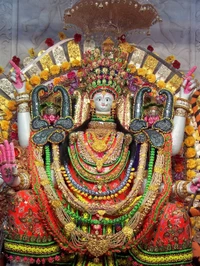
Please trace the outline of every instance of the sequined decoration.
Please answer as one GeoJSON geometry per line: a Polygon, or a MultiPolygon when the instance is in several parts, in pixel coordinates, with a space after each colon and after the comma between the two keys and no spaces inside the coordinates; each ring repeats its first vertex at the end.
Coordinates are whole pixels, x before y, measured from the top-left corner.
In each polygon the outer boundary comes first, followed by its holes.
{"type": "Polygon", "coordinates": [[[52,50],[53,55],[56,63],[57,65],[61,65],[62,63],[67,61],[64,50],[62,46],[58,46],[52,50]]]}
{"type": "Polygon", "coordinates": [[[183,81],[183,78],[178,76],[178,75],[175,74],[168,82],[172,87],[172,91],[173,89],[172,93],[176,93],[176,92],[180,87],[183,81]]]}
{"type": "Polygon", "coordinates": [[[33,63],[33,65],[28,71],[28,75],[32,76],[33,75],[39,75],[41,71],[39,67],[35,64],[34,63],[35,60],[29,57],[25,57],[27,58],[24,58],[23,63],[24,67],[28,66],[29,64],[33,63]]]}
{"type": "Polygon", "coordinates": [[[8,96],[12,99],[15,99],[14,92],[15,91],[14,87],[10,81],[8,79],[4,78],[0,80],[0,90],[2,91],[8,96]]]}
{"type": "Polygon", "coordinates": [[[158,80],[159,79],[163,79],[165,81],[169,75],[170,75],[171,71],[167,66],[163,65],[162,64],[155,74],[158,80]]]}
{"type": "Polygon", "coordinates": [[[150,55],[148,55],[142,67],[146,69],[151,71],[151,73],[153,73],[159,61],[154,57],[150,55]]]}
{"type": "Polygon", "coordinates": [[[130,109],[131,111],[130,100],[130,94],[126,95],[128,96],[124,96],[120,97],[118,104],[117,111],[117,116],[120,122],[123,126],[124,128],[128,129],[130,125],[131,116],[130,109]]]}
{"type": "Polygon", "coordinates": [[[81,61],[81,54],[79,45],[77,44],[73,41],[70,41],[67,43],[68,53],[70,61],[71,62],[75,60],[77,60],[81,61]]]}
{"type": "MultiPolygon", "coordinates": [[[[40,62],[44,70],[49,70],[50,68],[53,64],[51,57],[50,58],[49,54],[47,54],[43,56],[40,60],[40,62]]],[[[46,51],[40,51],[38,54],[38,56],[40,56],[46,51]]]]}
{"type": "Polygon", "coordinates": [[[138,67],[138,68],[141,67],[142,62],[145,55],[145,51],[142,50],[138,48],[135,48],[135,49],[131,57],[129,64],[132,64],[138,67]]]}

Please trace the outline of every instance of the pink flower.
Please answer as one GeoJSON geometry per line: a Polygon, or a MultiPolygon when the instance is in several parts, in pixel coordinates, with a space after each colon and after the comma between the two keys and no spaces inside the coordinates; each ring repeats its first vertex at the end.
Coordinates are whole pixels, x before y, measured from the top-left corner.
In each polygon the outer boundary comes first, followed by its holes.
{"type": "Polygon", "coordinates": [[[48,47],[50,47],[54,45],[54,41],[50,38],[47,38],[45,42],[45,45],[46,43],[48,47]]]}
{"type": "Polygon", "coordinates": [[[56,255],[58,256],[55,256],[55,261],[60,261],[60,256],[56,255]]]}
{"type": "Polygon", "coordinates": [[[39,258],[36,260],[36,264],[40,264],[41,260],[39,258]]]}
{"type": "Polygon", "coordinates": [[[76,77],[76,73],[72,71],[68,73],[67,76],[68,79],[74,79],[76,77]]]}
{"type": "Polygon", "coordinates": [[[16,56],[13,56],[12,61],[18,66],[19,66],[20,60],[21,59],[16,56]]]}
{"type": "Polygon", "coordinates": [[[76,33],[74,36],[74,41],[75,43],[79,43],[80,42],[82,37],[81,34],[76,33]]]}

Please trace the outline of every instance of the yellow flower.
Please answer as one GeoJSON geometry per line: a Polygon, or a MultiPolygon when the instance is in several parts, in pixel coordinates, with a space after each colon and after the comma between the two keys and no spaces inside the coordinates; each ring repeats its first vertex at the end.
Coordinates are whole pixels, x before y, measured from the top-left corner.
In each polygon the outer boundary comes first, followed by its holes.
{"type": "Polygon", "coordinates": [[[9,127],[9,121],[3,120],[0,122],[1,129],[4,131],[8,131],[9,127]]]}
{"type": "Polygon", "coordinates": [[[147,80],[152,83],[154,83],[156,80],[156,76],[153,74],[148,74],[147,76],[147,80]]]}
{"type": "Polygon", "coordinates": [[[39,85],[41,81],[39,76],[33,75],[30,79],[30,84],[34,86],[35,86],[39,85]]]}
{"type": "Polygon", "coordinates": [[[0,74],[3,74],[4,72],[4,68],[0,66],[0,74]]]}
{"type": "Polygon", "coordinates": [[[136,70],[136,69],[135,65],[131,64],[129,64],[127,68],[130,70],[130,73],[134,73],[136,70]]]}
{"type": "Polygon", "coordinates": [[[196,153],[196,150],[193,148],[188,148],[186,152],[186,156],[187,158],[191,158],[195,157],[196,153]]]}
{"type": "Polygon", "coordinates": [[[32,91],[32,87],[30,83],[28,82],[26,82],[26,92],[30,93],[32,91]]]}
{"type": "Polygon", "coordinates": [[[60,40],[63,40],[67,38],[64,32],[59,32],[58,35],[60,40]]]}
{"type": "Polygon", "coordinates": [[[162,80],[160,80],[157,82],[157,86],[161,89],[166,87],[166,83],[162,80]]]}
{"type": "Polygon", "coordinates": [[[49,73],[48,70],[43,70],[42,72],[41,70],[40,77],[40,78],[46,81],[47,81],[49,77],[49,73]]]}
{"type": "Polygon", "coordinates": [[[53,79],[53,84],[56,85],[60,83],[61,79],[58,77],[53,79]]]}
{"type": "Polygon", "coordinates": [[[7,105],[8,109],[12,111],[15,110],[16,110],[16,102],[14,101],[8,101],[7,105]]]}
{"type": "Polygon", "coordinates": [[[8,139],[8,131],[2,131],[3,139],[8,139]]]}
{"type": "Polygon", "coordinates": [[[138,74],[138,75],[145,76],[147,71],[146,69],[140,68],[137,70],[138,74]]]}
{"type": "Polygon", "coordinates": [[[61,69],[64,71],[66,71],[70,69],[71,65],[70,63],[66,61],[67,62],[63,62],[61,66],[61,69]]]}
{"type": "Polygon", "coordinates": [[[36,55],[36,54],[33,48],[30,48],[28,51],[29,54],[31,58],[35,57],[36,55]]]}
{"type": "Polygon", "coordinates": [[[192,135],[193,134],[195,130],[194,129],[191,125],[187,125],[185,128],[185,131],[187,135],[192,135]]]}
{"type": "Polygon", "coordinates": [[[76,59],[71,62],[72,66],[72,67],[76,67],[81,66],[81,61],[76,59]]]}
{"type": "Polygon", "coordinates": [[[165,59],[166,62],[171,63],[175,60],[175,56],[173,55],[169,56],[165,59]]]}
{"type": "Polygon", "coordinates": [[[11,127],[13,131],[17,131],[18,127],[17,123],[13,123],[12,122],[11,127]]]}
{"type": "Polygon", "coordinates": [[[84,74],[82,70],[78,70],[77,73],[77,77],[81,78],[83,75],[84,74]]]}
{"type": "Polygon", "coordinates": [[[60,70],[60,67],[56,65],[54,65],[50,67],[50,72],[52,75],[56,75],[59,74],[60,70]]]}
{"type": "Polygon", "coordinates": [[[195,138],[192,136],[188,136],[185,140],[184,142],[187,147],[189,147],[194,146],[195,142],[195,138]]]}
{"type": "Polygon", "coordinates": [[[187,170],[186,174],[187,176],[187,180],[191,180],[192,179],[196,176],[196,172],[193,170],[187,170]]]}
{"type": "Polygon", "coordinates": [[[188,169],[192,169],[196,167],[197,163],[195,159],[188,159],[187,162],[187,167],[188,169]]]}

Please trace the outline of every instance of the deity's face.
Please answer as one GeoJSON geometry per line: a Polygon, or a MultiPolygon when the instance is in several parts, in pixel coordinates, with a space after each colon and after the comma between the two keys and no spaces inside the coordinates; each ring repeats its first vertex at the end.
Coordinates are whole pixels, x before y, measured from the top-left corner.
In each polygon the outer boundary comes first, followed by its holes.
{"type": "Polygon", "coordinates": [[[95,94],[93,98],[96,111],[96,113],[102,113],[109,114],[111,110],[112,104],[114,100],[114,96],[110,93],[106,92],[99,92],[95,94]]]}

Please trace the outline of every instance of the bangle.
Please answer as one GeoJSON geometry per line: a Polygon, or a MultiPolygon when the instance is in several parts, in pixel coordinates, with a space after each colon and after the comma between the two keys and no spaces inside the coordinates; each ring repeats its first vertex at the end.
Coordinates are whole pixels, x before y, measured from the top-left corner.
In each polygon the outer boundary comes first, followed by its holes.
{"type": "Polygon", "coordinates": [[[30,186],[30,179],[28,173],[24,171],[22,171],[19,173],[20,183],[18,186],[14,187],[15,191],[16,190],[28,189],[30,186]]]}
{"type": "Polygon", "coordinates": [[[179,198],[184,199],[189,195],[188,191],[187,190],[187,186],[189,182],[187,181],[181,181],[183,180],[176,182],[175,187],[175,193],[179,198]]]}
{"type": "Polygon", "coordinates": [[[189,111],[191,107],[191,106],[188,100],[180,98],[177,98],[175,106],[175,108],[181,108],[187,111],[189,111]]]}
{"type": "Polygon", "coordinates": [[[25,93],[21,93],[16,96],[16,102],[18,106],[20,103],[29,102],[29,94],[25,93]]]}
{"type": "Polygon", "coordinates": [[[18,105],[17,112],[19,113],[23,113],[31,111],[30,110],[30,109],[27,102],[22,102],[18,105]]]}
{"type": "Polygon", "coordinates": [[[186,117],[187,117],[188,112],[184,109],[182,108],[177,108],[175,111],[175,116],[186,117]]]}

